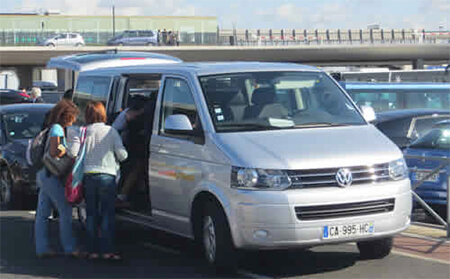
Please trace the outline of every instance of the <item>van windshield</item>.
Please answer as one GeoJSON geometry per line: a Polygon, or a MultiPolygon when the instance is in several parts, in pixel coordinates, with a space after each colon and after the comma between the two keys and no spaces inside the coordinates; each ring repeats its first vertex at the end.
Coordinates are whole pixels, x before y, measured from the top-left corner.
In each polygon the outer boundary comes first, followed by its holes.
{"type": "Polygon", "coordinates": [[[245,73],[205,76],[199,78],[211,116],[217,132],[249,131],[279,129],[295,129],[321,127],[353,125],[365,125],[366,123],[351,101],[326,74],[318,72],[254,72],[245,73]]]}

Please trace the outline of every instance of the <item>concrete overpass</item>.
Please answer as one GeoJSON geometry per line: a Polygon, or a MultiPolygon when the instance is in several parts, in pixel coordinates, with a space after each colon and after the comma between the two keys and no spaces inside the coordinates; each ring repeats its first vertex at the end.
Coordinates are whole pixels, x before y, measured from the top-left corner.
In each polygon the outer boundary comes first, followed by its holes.
{"type": "Polygon", "coordinates": [[[445,64],[450,62],[450,44],[377,44],[345,45],[341,44],[320,45],[263,46],[249,46],[245,47],[229,46],[191,46],[169,47],[87,47],[75,48],[19,47],[0,47],[0,68],[15,68],[22,80],[21,86],[29,86],[31,79],[32,67],[43,67],[51,57],[84,52],[101,51],[108,49],[115,49],[131,51],[149,51],[171,55],[186,61],[251,61],[274,62],[290,62],[307,64],[319,66],[348,66],[352,65],[365,66],[374,66],[378,65],[389,66],[396,66],[412,64],[414,68],[420,68],[425,64],[445,64]]]}

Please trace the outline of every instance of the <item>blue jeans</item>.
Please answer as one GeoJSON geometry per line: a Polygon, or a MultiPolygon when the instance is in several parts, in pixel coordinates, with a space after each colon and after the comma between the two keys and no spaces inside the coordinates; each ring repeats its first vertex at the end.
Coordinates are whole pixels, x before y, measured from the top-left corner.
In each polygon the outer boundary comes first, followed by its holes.
{"type": "Polygon", "coordinates": [[[45,169],[41,169],[37,174],[37,179],[40,185],[36,215],[35,226],[36,255],[40,255],[49,251],[48,225],[49,223],[48,217],[50,216],[52,208],[55,207],[59,214],[59,222],[60,238],[61,244],[65,253],[70,253],[75,251],[75,241],[72,230],[72,207],[66,200],[64,190],[63,182],[56,177],[52,175],[47,176],[45,169]]]}
{"type": "Polygon", "coordinates": [[[86,203],[87,225],[87,248],[89,253],[111,253],[115,252],[115,215],[116,189],[115,176],[107,174],[85,174],[83,182],[86,203]]]}

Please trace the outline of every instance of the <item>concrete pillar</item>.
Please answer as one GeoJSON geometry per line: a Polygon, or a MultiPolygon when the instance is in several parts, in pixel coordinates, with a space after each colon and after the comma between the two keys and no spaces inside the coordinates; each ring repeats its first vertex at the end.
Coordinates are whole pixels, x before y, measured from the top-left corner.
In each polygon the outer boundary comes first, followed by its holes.
{"type": "Polygon", "coordinates": [[[415,69],[424,69],[424,63],[423,59],[415,59],[413,60],[412,61],[412,68],[415,69]]]}
{"type": "Polygon", "coordinates": [[[57,80],[58,90],[61,91],[65,90],[66,89],[68,85],[66,83],[68,82],[66,72],[66,70],[62,69],[57,69],[57,80]]]}
{"type": "Polygon", "coordinates": [[[29,88],[32,86],[33,78],[33,66],[25,65],[23,66],[17,66],[16,65],[15,70],[19,79],[19,88],[29,88]]]}

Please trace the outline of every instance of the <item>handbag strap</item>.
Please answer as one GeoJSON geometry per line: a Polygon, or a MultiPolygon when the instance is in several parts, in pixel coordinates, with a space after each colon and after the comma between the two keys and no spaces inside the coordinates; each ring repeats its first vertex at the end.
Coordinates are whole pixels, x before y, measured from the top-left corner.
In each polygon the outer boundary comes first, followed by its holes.
{"type": "Polygon", "coordinates": [[[86,133],[87,133],[86,131],[87,129],[84,125],[82,128],[81,126],[80,133],[80,146],[78,154],[78,156],[80,156],[84,149],[85,142],[86,138],[86,133]]]}

